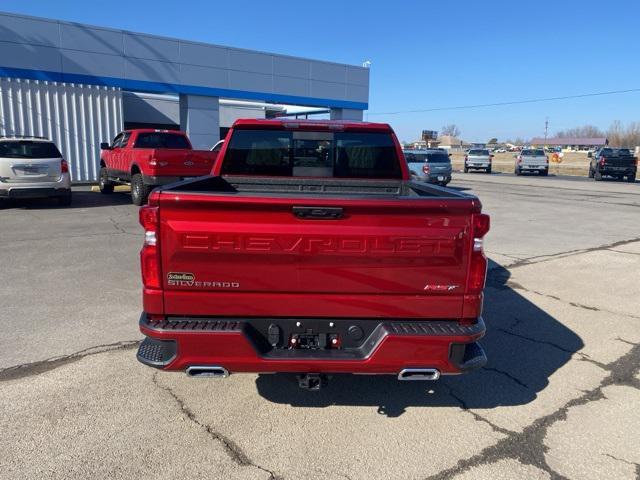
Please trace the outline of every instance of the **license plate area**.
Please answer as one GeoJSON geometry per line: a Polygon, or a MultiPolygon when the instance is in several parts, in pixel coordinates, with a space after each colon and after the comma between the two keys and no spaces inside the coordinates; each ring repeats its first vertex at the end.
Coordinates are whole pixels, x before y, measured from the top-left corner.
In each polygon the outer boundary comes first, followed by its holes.
{"type": "Polygon", "coordinates": [[[306,350],[321,350],[329,348],[339,348],[339,336],[335,333],[295,333],[290,336],[289,342],[290,348],[306,350]]]}
{"type": "Polygon", "coordinates": [[[381,324],[380,320],[351,319],[273,318],[269,319],[259,318],[246,320],[246,333],[261,354],[275,354],[287,352],[293,355],[306,352],[327,353],[349,350],[356,350],[362,347],[381,324]]]}
{"type": "Polygon", "coordinates": [[[43,176],[47,174],[48,170],[47,166],[29,165],[20,165],[13,168],[15,174],[19,176],[43,176]]]}

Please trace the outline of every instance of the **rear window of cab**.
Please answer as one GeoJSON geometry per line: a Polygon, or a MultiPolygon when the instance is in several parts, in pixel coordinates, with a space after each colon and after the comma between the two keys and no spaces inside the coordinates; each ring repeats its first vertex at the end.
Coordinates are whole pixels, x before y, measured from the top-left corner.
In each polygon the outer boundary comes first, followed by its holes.
{"type": "Polygon", "coordinates": [[[540,149],[526,149],[528,150],[523,150],[521,153],[522,156],[546,156],[544,150],[540,149]]]}
{"type": "Polygon", "coordinates": [[[402,179],[402,174],[396,151],[396,146],[390,133],[366,132],[291,131],[281,130],[237,129],[233,132],[221,168],[221,175],[251,175],[301,177],[366,178],[387,178],[402,179]]]}
{"type": "Polygon", "coordinates": [[[405,156],[406,160],[410,163],[414,162],[439,163],[450,163],[450,159],[447,153],[442,152],[432,153],[419,153],[405,152],[405,156]]]}
{"type": "Polygon", "coordinates": [[[138,134],[134,147],[135,148],[146,148],[153,149],[157,148],[170,149],[190,149],[191,147],[184,135],[175,133],[159,132],[146,132],[138,134]]]}

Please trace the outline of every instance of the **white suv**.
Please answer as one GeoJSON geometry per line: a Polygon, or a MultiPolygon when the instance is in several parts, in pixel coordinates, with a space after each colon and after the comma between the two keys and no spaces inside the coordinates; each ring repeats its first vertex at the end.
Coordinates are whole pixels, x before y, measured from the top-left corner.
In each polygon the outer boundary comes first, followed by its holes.
{"type": "Polygon", "coordinates": [[[68,164],[52,141],[39,137],[16,137],[0,137],[0,198],[33,198],[56,197],[61,205],[69,205],[71,201],[71,183],[68,164]]]}

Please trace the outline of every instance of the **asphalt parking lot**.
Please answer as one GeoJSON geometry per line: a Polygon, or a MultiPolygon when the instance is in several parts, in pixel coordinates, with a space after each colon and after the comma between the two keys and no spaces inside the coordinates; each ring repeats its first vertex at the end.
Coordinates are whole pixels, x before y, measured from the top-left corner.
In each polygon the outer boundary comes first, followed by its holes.
{"type": "Polygon", "coordinates": [[[451,186],[476,192],[493,220],[486,247],[491,260],[485,304],[487,367],[465,376],[444,378],[435,383],[403,382],[384,377],[338,376],[322,392],[301,392],[288,376],[231,375],[227,380],[192,379],[183,374],[159,372],[139,364],[135,358],[141,295],[137,261],[142,233],[128,195],[120,193],[107,197],[79,187],[72,208],[60,208],[45,201],[0,204],[0,259],[3,279],[0,300],[0,479],[64,478],[379,479],[512,478],[631,479],[640,477],[640,281],[640,184],[504,175],[457,174],[451,186]]]}

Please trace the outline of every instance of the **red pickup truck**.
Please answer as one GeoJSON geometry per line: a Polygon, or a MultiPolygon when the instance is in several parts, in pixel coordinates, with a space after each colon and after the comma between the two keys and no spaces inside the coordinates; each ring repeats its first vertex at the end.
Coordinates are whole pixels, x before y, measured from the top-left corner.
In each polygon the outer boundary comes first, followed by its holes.
{"type": "Polygon", "coordinates": [[[149,194],[155,186],[171,183],[185,179],[209,174],[218,152],[194,150],[185,132],[148,129],[136,129],[122,132],[115,137],[112,143],[101,143],[102,152],[100,165],[99,184],[100,191],[105,194],[112,193],[116,184],[131,183],[131,194],[133,203],[137,205],[145,204],[149,194]]]}
{"type": "Polygon", "coordinates": [[[482,239],[489,230],[489,217],[482,213],[478,198],[455,190],[412,181],[402,150],[391,128],[387,124],[278,120],[238,120],[229,131],[211,176],[158,188],[150,196],[148,205],[140,209],[140,221],[146,233],[141,255],[144,310],[139,321],[144,338],[137,355],[141,363],[166,370],[186,371],[189,376],[223,377],[235,372],[296,372],[301,387],[319,389],[331,373],[394,374],[401,380],[436,380],[442,374],[457,374],[485,365],[486,357],[477,341],[486,331],[481,315],[487,265],[482,239]]]}

